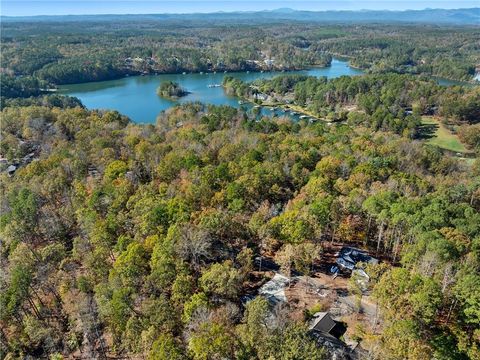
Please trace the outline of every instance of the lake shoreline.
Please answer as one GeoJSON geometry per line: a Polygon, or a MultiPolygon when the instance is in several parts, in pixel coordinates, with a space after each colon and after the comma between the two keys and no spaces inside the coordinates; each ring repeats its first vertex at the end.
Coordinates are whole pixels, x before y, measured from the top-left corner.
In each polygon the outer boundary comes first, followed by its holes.
{"type": "MultiPolygon", "coordinates": [[[[325,77],[329,79],[345,76],[355,76],[365,74],[362,70],[352,68],[347,60],[343,60],[333,57],[330,66],[326,67],[316,66],[305,70],[289,71],[249,72],[251,71],[219,73],[210,72],[206,73],[185,74],[181,73],[140,76],[129,76],[114,80],[99,81],[77,84],[61,85],[58,90],[59,94],[68,95],[78,98],[87,109],[104,109],[115,110],[129,117],[136,123],[155,123],[158,114],[163,111],[176,105],[188,102],[201,102],[205,104],[220,105],[226,105],[239,108],[239,97],[226,95],[223,87],[215,87],[223,82],[224,76],[233,76],[246,83],[252,82],[259,79],[270,79],[276,76],[290,74],[298,74],[316,77],[325,77]],[[156,92],[157,88],[162,81],[174,81],[190,93],[178,99],[164,99],[157,96],[156,92]]],[[[261,116],[278,115],[278,111],[274,111],[272,106],[263,106],[261,110],[261,116]]],[[[297,109],[293,111],[312,118],[324,120],[304,110],[297,109]]],[[[298,120],[298,116],[292,115],[288,112],[280,114],[298,120]]],[[[249,108],[256,105],[248,102],[249,108]]]]}
{"type": "Polygon", "coordinates": [[[150,72],[146,73],[138,72],[126,73],[120,76],[116,76],[111,78],[99,80],[81,82],[60,84],[53,84],[56,90],[61,88],[65,89],[65,87],[69,85],[90,84],[98,83],[128,78],[141,77],[146,77],[166,75],[197,75],[220,74],[245,73],[285,73],[303,71],[307,71],[316,68],[327,68],[331,67],[331,61],[329,65],[312,64],[302,68],[274,69],[259,69],[237,70],[232,69],[215,71],[182,71],[182,70],[171,72],[150,72]]]}
{"type": "MultiPolygon", "coordinates": [[[[223,83],[224,77],[229,75],[240,78],[246,82],[250,82],[262,78],[270,79],[283,74],[293,74],[298,73],[311,76],[332,78],[347,75],[352,76],[362,74],[357,70],[349,68],[347,63],[333,58],[330,67],[316,66],[305,70],[286,72],[251,72],[188,74],[156,75],[129,77],[109,81],[64,85],[59,89],[61,94],[69,95],[79,98],[88,109],[112,109],[128,116],[136,123],[155,123],[157,114],[177,104],[198,101],[206,104],[221,105],[227,105],[239,108],[239,97],[226,94],[223,87],[216,87],[212,85],[223,83]],[[178,83],[190,93],[186,96],[178,99],[161,98],[156,95],[156,90],[160,81],[173,81],[178,83]]],[[[272,106],[262,106],[261,116],[269,116],[273,115],[289,117],[295,121],[299,120],[300,116],[305,116],[319,120],[324,120],[304,110],[300,111],[293,110],[284,112],[285,106],[281,105],[282,111],[275,111],[272,106]],[[298,112],[295,116],[290,112],[298,112]]],[[[246,105],[248,110],[257,105],[248,101],[246,105]]]]}
{"type": "Polygon", "coordinates": [[[126,74],[122,76],[101,80],[64,84],[53,84],[56,86],[55,91],[58,91],[60,94],[71,91],[68,86],[88,85],[92,85],[104,83],[117,80],[141,78],[149,78],[159,76],[180,75],[184,76],[189,75],[213,75],[244,74],[273,74],[277,75],[286,74],[294,72],[307,72],[316,69],[327,69],[331,68],[334,62],[346,63],[349,68],[363,72],[365,70],[358,68],[356,68],[350,65],[347,59],[341,59],[341,56],[333,56],[330,64],[325,66],[320,64],[312,65],[302,68],[278,69],[262,70],[264,69],[248,70],[240,70],[210,71],[188,72],[183,71],[171,72],[163,72],[143,73],[139,72],[134,74],[126,74]]]}
{"type": "MultiPolygon", "coordinates": [[[[277,70],[250,70],[215,72],[176,72],[154,73],[130,75],[129,74],[122,76],[109,79],[84,82],[76,83],[55,85],[56,88],[48,90],[50,92],[56,92],[61,93],[69,90],[67,85],[94,84],[118,80],[131,78],[148,77],[167,75],[196,75],[237,74],[262,73],[266,74],[275,73],[279,75],[294,72],[298,72],[307,71],[315,69],[328,69],[331,65],[327,66],[317,65],[312,65],[308,67],[299,69],[277,70]]],[[[480,86],[480,81],[476,80],[459,80],[452,78],[430,74],[411,74],[414,76],[427,76],[436,81],[439,85],[446,86],[480,86]]],[[[347,59],[348,67],[365,73],[368,69],[352,65],[347,59]]],[[[333,58],[339,61],[343,61],[340,56],[333,58]]]]}
{"type": "MultiPolygon", "coordinates": [[[[331,123],[335,122],[324,118],[321,118],[298,105],[289,104],[280,102],[276,103],[259,104],[255,102],[255,100],[250,98],[240,97],[241,101],[247,102],[254,106],[258,106],[262,108],[268,109],[277,107],[281,109],[285,113],[279,116],[286,116],[293,119],[293,114],[288,112],[294,112],[312,118],[316,121],[322,121],[326,123],[331,123]]],[[[300,115],[299,120],[310,120],[308,119],[302,119],[300,115]]]]}

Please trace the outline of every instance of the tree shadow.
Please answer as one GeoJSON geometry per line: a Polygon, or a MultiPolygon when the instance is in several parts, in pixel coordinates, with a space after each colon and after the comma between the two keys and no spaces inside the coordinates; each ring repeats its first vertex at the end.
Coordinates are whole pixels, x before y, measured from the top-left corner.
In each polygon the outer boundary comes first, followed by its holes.
{"type": "Polygon", "coordinates": [[[435,134],[439,127],[439,125],[437,124],[421,124],[417,129],[417,133],[416,138],[418,139],[427,140],[432,138],[435,137],[435,134]]]}

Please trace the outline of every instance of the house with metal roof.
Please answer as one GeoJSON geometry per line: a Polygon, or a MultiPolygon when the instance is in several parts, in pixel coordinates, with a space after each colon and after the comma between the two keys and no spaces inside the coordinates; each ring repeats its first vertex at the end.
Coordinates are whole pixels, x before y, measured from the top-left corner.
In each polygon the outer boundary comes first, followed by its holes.
{"type": "Polygon", "coordinates": [[[340,270],[347,270],[351,272],[357,269],[362,270],[364,268],[358,264],[378,264],[378,260],[372,257],[366,252],[357,248],[351,247],[343,247],[337,254],[336,264],[340,270]]]}
{"type": "Polygon", "coordinates": [[[329,336],[339,339],[346,331],[346,327],[340,322],[334,320],[328,312],[317,312],[314,316],[309,326],[309,330],[313,331],[329,336]]]}

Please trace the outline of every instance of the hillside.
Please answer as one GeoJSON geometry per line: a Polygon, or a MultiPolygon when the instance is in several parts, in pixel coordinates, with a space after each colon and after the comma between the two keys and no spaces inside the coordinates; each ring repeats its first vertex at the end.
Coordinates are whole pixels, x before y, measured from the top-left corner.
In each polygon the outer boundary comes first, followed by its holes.
{"type": "Polygon", "coordinates": [[[394,11],[380,10],[342,11],[306,11],[284,8],[275,10],[235,12],[225,12],[178,14],[99,15],[68,15],[50,16],[46,15],[38,16],[22,16],[16,17],[2,16],[1,20],[6,22],[25,21],[33,22],[40,21],[97,21],[101,22],[118,21],[193,21],[197,20],[208,21],[228,21],[251,22],[253,18],[257,22],[269,22],[277,20],[287,20],[317,22],[346,23],[414,23],[443,24],[470,25],[478,25],[480,20],[480,8],[460,9],[433,9],[394,11]]]}

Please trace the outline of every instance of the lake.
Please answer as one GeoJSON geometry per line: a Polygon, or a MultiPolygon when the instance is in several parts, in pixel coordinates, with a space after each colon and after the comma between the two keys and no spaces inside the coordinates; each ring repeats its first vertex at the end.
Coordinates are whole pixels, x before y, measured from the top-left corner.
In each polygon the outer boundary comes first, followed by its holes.
{"type": "Polygon", "coordinates": [[[451,86],[455,85],[464,86],[474,86],[477,84],[473,84],[469,82],[463,81],[452,80],[450,79],[434,76],[431,77],[435,80],[436,80],[439,85],[446,86],[451,86]]]}
{"type": "MultiPolygon", "coordinates": [[[[278,72],[232,72],[228,73],[214,73],[168,74],[126,77],[114,80],[60,86],[59,93],[78,97],[88,109],[107,109],[116,110],[138,123],[155,123],[159,113],[179,103],[198,101],[208,104],[233,106],[238,107],[242,106],[248,110],[254,106],[250,103],[239,105],[237,97],[229,96],[225,93],[222,87],[207,87],[210,85],[222,83],[224,76],[229,75],[236,77],[246,82],[250,82],[259,79],[271,78],[286,73],[278,72]],[[160,97],[156,94],[156,90],[162,81],[173,81],[179,83],[181,87],[187,90],[189,94],[175,101],[169,100],[160,97]]],[[[350,67],[347,61],[334,58],[329,67],[314,67],[307,70],[287,72],[290,74],[302,74],[319,77],[324,76],[328,78],[333,78],[345,75],[350,76],[363,74],[362,70],[350,67]]],[[[261,115],[286,115],[294,119],[298,119],[299,115],[286,114],[278,110],[273,110],[266,107],[261,107],[261,115]]],[[[435,78],[440,85],[456,85],[465,83],[439,78],[435,78]]]]}
{"type": "MultiPolygon", "coordinates": [[[[78,97],[88,109],[107,109],[116,110],[138,123],[155,123],[157,117],[160,112],[180,103],[195,101],[200,101],[204,103],[218,105],[228,105],[236,107],[240,107],[238,98],[226,95],[222,87],[208,87],[208,85],[221,84],[225,75],[234,76],[244,81],[248,82],[264,78],[270,78],[286,73],[276,72],[231,72],[227,74],[223,73],[168,74],[126,77],[121,79],[99,82],[65,85],[60,87],[60,93],[78,97]],[[161,82],[170,80],[178,83],[190,93],[176,101],[167,100],[156,95],[156,90],[161,82]]],[[[351,68],[345,60],[333,59],[330,67],[315,67],[307,70],[287,72],[290,74],[304,74],[318,77],[325,76],[329,78],[333,78],[345,75],[349,76],[363,74],[361,70],[351,68]]],[[[274,111],[262,106],[262,115],[272,115],[274,111]]],[[[250,104],[241,105],[248,109],[253,106],[250,104]]],[[[288,115],[294,118],[299,116],[288,115]]]]}

